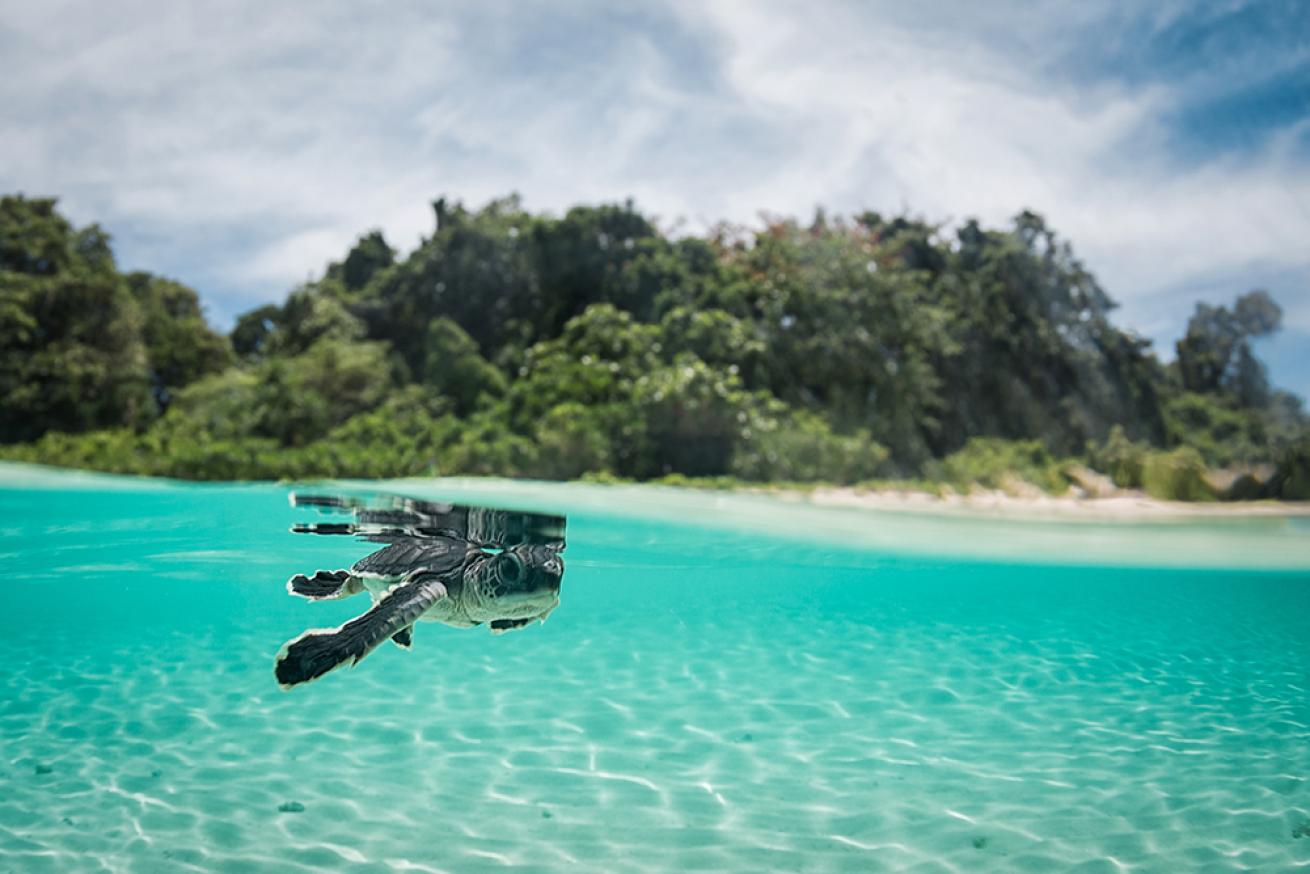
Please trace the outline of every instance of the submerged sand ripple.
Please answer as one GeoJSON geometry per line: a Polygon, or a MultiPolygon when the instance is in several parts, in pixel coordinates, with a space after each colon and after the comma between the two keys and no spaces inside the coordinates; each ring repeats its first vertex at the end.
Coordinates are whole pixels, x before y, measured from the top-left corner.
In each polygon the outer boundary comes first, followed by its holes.
{"type": "Polygon", "coordinates": [[[1310,582],[1302,575],[1082,570],[901,560],[684,530],[580,531],[571,543],[563,604],[547,625],[503,637],[421,626],[411,654],[387,646],[358,667],[285,695],[274,686],[270,665],[279,643],[306,627],[335,624],[354,606],[293,603],[280,588],[287,574],[328,560],[251,534],[247,553],[184,563],[176,557],[240,536],[241,513],[218,515],[238,532],[182,538],[171,525],[157,543],[118,544],[149,571],[126,570],[122,554],[81,562],[76,588],[52,598],[48,566],[18,561],[0,615],[0,872],[623,871],[1284,871],[1309,866],[1310,762],[1310,582]]]}
{"type": "Polygon", "coordinates": [[[46,639],[26,665],[16,647],[36,647],[37,640],[7,641],[0,720],[6,762],[0,790],[0,871],[319,870],[399,871],[572,870],[1046,871],[1151,868],[1161,860],[1216,870],[1285,870],[1310,861],[1310,843],[1290,834],[1310,813],[1307,706],[1296,690],[1305,653],[1295,646],[1261,648],[1262,670],[1252,673],[1240,646],[1195,640],[1188,652],[1104,646],[1105,629],[1024,639],[985,625],[904,622],[896,627],[852,617],[800,624],[744,609],[706,628],[626,624],[502,638],[424,634],[426,652],[381,654],[359,669],[288,696],[269,688],[264,638],[169,639],[156,646],[120,637],[113,648],[46,639]]]}

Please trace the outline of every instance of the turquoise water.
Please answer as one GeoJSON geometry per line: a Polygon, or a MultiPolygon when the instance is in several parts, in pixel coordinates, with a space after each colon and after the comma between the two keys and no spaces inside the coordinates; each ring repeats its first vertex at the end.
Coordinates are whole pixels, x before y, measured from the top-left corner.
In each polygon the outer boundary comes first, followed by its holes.
{"type": "Polygon", "coordinates": [[[429,624],[416,628],[413,652],[385,645],[356,667],[286,693],[276,687],[271,662],[282,643],[307,628],[334,625],[359,612],[360,602],[307,603],[284,592],[291,574],[348,565],[371,549],[350,539],[296,536],[284,486],[189,487],[10,470],[0,480],[0,546],[8,573],[0,622],[0,871],[472,871],[487,870],[1088,871],[1293,870],[1310,867],[1310,532],[1301,520],[1078,525],[809,510],[764,499],[482,483],[426,484],[431,496],[488,499],[569,513],[562,602],[546,624],[502,636],[429,624]]]}

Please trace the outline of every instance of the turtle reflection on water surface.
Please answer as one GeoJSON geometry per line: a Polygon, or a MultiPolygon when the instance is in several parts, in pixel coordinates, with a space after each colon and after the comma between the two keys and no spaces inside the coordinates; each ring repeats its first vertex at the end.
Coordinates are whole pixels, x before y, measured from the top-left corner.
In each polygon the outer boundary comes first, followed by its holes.
{"type": "Polygon", "coordinates": [[[368,591],[373,600],[372,609],[336,628],[309,631],[283,645],[275,664],[276,679],[284,689],[310,681],[346,664],[354,665],[388,638],[406,650],[411,646],[414,623],[430,620],[465,629],[486,623],[494,635],[523,628],[534,620],[543,621],[559,605],[565,518],[389,497],[371,502],[349,498],[292,495],[292,505],[351,513],[355,521],[295,525],[293,532],[355,536],[385,545],[347,569],[293,576],[287,583],[289,593],[313,600],[333,600],[368,591]]]}

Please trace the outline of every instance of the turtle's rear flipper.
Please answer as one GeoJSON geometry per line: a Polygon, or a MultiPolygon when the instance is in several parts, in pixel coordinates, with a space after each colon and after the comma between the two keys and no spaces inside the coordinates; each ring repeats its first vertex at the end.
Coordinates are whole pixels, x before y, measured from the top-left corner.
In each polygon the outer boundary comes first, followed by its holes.
{"type": "Polygon", "coordinates": [[[411,648],[412,644],[412,625],[392,635],[391,640],[398,646],[407,650],[411,648]]]}
{"type": "Polygon", "coordinates": [[[344,664],[355,664],[381,643],[411,626],[422,613],[447,594],[446,588],[436,576],[425,570],[418,570],[406,577],[405,581],[383,595],[369,611],[336,629],[310,631],[284,645],[276,660],[275,674],[280,686],[287,688],[315,679],[344,664]]]}
{"type": "Polygon", "coordinates": [[[287,589],[290,594],[314,600],[335,599],[358,593],[362,589],[357,580],[352,580],[349,573],[343,570],[331,571],[318,570],[311,576],[300,574],[294,576],[287,582],[287,589]]]}

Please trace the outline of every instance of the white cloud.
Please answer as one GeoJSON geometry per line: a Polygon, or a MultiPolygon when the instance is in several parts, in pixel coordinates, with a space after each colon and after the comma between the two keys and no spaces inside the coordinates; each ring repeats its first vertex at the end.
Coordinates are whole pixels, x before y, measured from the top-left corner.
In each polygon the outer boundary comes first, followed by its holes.
{"type": "Polygon", "coordinates": [[[1089,33],[1118,38],[1165,27],[1191,4],[1069,4],[960,7],[948,13],[906,4],[694,3],[673,0],[637,13],[598,3],[456,5],[439,12],[402,4],[371,12],[354,4],[139,4],[110,11],[90,3],[14,5],[0,15],[0,47],[15,74],[0,80],[0,188],[61,195],[77,221],[100,221],[116,234],[131,263],[225,290],[219,314],[277,297],[342,253],[356,235],[376,225],[403,248],[431,230],[430,198],[443,193],[474,203],[519,190],[530,208],[560,210],[574,203],[631,197],[669,223],[685,216],[693,228],[721,218],[750,222],[762,211],[805,214],[819,203],[836,210],[908,208],[932,220],[975,216],[997,224],[1027,206],[1044,213],[1125,306],[1123,320],[1159,338],[1177,332],[1190,307],[1190,291],[1275,277],[1291,325],[1310,331],[1310,167],[1287,139],[1253,154],[1185,160],[1170,153],[1165,120],[1194,82],[1139,87],[1055,75],[1050,70],[1089,33]]]}
{"type": "MultiPolygon", "coordinates": [[[[773,197],[771,205],[795,210],[815,201],[846,207],[907,205],[931,218],[977,216],[997,224],[1027,206],[1044,212],[1131,311],[1141,298],[1222,272],[1292,265],[1310,274],[1310,168],[1278,141],[1255,157],[1184,164],[1172,160],[1162,147],[1158,121],[1180,97],[1163,88],[1119,92],[1082,90],[1028,75],[1029,67],[985,46],[945,40],[926,46],[917,32],[874,20],[854,9],[840,9],[826,16],[755,4],[715,4],[711,19],[732,46],[726,70],[740,98],[794,130],[797,146],[780,172],[745,189],[747,198],[773,197]]],[[[1289,322],[1310,327],[1303,289],[1288,289],[1301,297],[1289,301],[1289,322]]]]}

